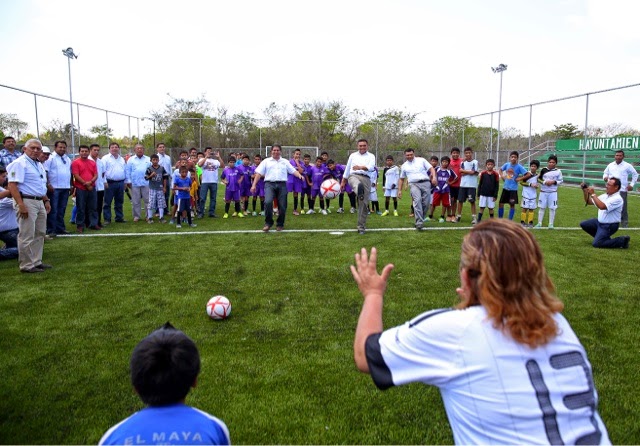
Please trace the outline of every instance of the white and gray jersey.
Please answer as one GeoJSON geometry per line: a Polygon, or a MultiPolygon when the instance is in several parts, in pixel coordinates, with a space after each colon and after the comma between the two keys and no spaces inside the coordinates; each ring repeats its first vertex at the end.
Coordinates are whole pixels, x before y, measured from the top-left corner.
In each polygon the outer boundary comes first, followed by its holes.
{"type": "Polygon", "coordinates": [[[541,184],[540,192],[557,192],[559,186],[563,181],[561,170],[556,168],[552,169],[546,167],[541,170],[538,180],[541,184]],[[544,182],[550,180],[557,182],[554,184],[549,186],[544,184],[544,182]]]}

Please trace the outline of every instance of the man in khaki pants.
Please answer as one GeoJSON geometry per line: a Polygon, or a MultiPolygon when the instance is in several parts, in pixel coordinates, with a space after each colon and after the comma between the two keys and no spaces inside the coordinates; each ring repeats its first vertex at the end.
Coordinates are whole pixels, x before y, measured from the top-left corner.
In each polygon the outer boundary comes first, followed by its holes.
{"type": "Polygon", "coordinates": [[[350,155],[346,166],[344,175],[341,184],[341,189],[344,190],[347,181],[357,195],[358,205],[358,215],[357,228],[360,235],[365,234],[371,187],[370,173],[375,169],[376,159],[372,153],[368,152],[368,142],[365,138],[357,141],[358,151],[350,155]]]}
{"type": "Polygon", "coordinates": [[[47,182],[46,171],[38,159],[43,146],[38,139],[29,139],[23,148],[23,155],[7,166],[9,184],[8,188],[15,203],[14,207],[18,218],[19,233],[17,242],[18,246],[19,262],[20,271],[24,273],[40,273],[52,266],[42,263],[42,259],[47,216],[51,209],[47,194],[47,182]]]}

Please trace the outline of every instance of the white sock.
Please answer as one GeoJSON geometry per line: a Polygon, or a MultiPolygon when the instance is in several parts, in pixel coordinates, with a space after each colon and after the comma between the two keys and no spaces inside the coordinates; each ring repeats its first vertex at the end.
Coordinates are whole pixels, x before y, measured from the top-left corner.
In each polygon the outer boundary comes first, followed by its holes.
{"type": "Polygon", "coordinates": [[[554,209],[550,209],[549,212],[549,225],[553,225],[554,223],[555,216],[556,210],[554,209]]]}
{"type": "Polygon", "coordinates": [[[541,208],[539,209],[538,220],[538,224],[540,224],[541,225],[543,221],[545,213],[545,208],[541,208]]]}

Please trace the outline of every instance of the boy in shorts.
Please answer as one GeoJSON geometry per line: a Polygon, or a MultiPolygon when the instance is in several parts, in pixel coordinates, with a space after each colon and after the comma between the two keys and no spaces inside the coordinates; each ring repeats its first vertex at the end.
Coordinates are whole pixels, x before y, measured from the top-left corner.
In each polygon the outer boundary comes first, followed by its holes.
{"type": "Polygon", "coordinates": [[[436,175],[437,185],[435,186],[435,190],[430,211],[429,219],[433,221],[433,215],[435,210],[438,205],[442,204],[442,213],[439,222],[441,223],[445,222],[445,216],[451,206],[450,195],[450,185],[456,181],[457,176],[453,170],[449,168],[450,157],[446,156],[443,156],[440,161],[441,165],[436,171],[436,175]]]}
{"type": "Polygon", "coordinates": [[[460,166],[460,175],[461,177],[458,198],[457,213],[455,222],[460,222],[463,204],[467,200],[470,204],[472,216],[471,224],[476,225],[476,191],[478,183],[479,165],[477,160],[473,158],[473,151],[471,147],[466,147],[464,150],[464,159],[460,166]]]}
{"type": "Polygon", "coordinates": [[[454,146],[450,151],[451,158],[450,159],[449,168],[456,174],[457,178],[450,186],[451,204],[449,208],[447,218],[446,220],[450,222],[455,222],[457,221],[455,213],[457,209],[458,198],[459,194],[461,179],[460,171],[462,160],[460,157],[460,149],[454,146]]]}
{"type": "Polygon", "coordinates": [[[186,405],[185,400],[191,388],[195,387],[200,370],[200,356],[195,344],[186,334],[167,323],[143,339],[134,349],[130,360],[131,380],[135,391],[147,407],[135,413],[108,430],[99,441],[99,445],[114,445],[131,444],[135,441],[139,444],[193,444],[226,445],[230,444],[229,430],[223,421],[205,412],[186,405]]]}
{"type": "Polygon", "coordinates": [[[504,218],[504,204],[508,203],[510,207],[509,214],[509,219],[513,220],[515,213],[515,207],[518,203],[518,183],[520,180],[527,172],[524,167],[518,164],[519,155],[517,151],[511,151],[509,158],[509,162],[505,163],[500,169],[500,173],[503,180],[504,181],[502,193],[500,197],[498,214],[499,218],[504,218]]]}
{"type": "Polygon", "coordinates": [[[490,218],[494,218],[494,212],[495,202],[498,196],[500,176],[494,169],[495,165],[495,161],[492,159],[487,159],[485,166],[486,168],[479,176],[478,192],[480,209],[478,215],[477,222],[481,221],[485,207],[489,207],[489,214],[490,218]]]}
{"type": "Polygon", "coordinates": [[[385,166],[383,172],[383,186],[385,201],[385,210],[382,214],[383,217],[389,214],[390,199],[393,198],[393,204],[394,208],[393,215],[397,217],[398,216],[397,207],[397,202],[398,184],[400,173],[400,169],[394,164],[394,160],[392,156],[388,155],[385,161],[385,166]]]}
{"type": "Polygon", "coordinates": [[[541,170],[538,180],[541,184],[540,189],[539,204],[538,223],[535,228],[541,228],[546,208],[549,208],[549,221],[548,228],[553,229],[558,200],[557,194],[558,186],[563,183],[563,178],[560,169],[556,169],[557,161],[557,157],[553,155],[548,158],[548,165],[541,170]]]}
{"type": "Polygon", "coordinates": [[[241,210],[240,203],[240,184],[241,180],[237,165],[236,164],[236,160],[234,156],[230,156],[228,159],[228,163],[221,176],[222,182],[226,185],[225,194],[225,212],[223,216],[223,220],[229,218],[230,203],[233,201],[235,211],[232,215],[232,217],[244,218],[244,215],[241,210]]]}
{"type": "Polygon", "coordinates": [[[190,227],[196,227],[196,225],[192,223],[191,210],[191,197],[190,193],[193,180],[188,174],[188,170],[186,166],[181,166],[179,169],[180,176],[174,179],[173,187],[177,200],[178,214],[176,220],[176,228],[182,228],[181,223],[182,219],[186,218],[190,227]]]}
{"type": "Polygon", "coordinates": [[[541,163],[537,160],[532,160],[530,163],[530,170],[522,178],[520,182],[523,187],[521,213],[521,225],[524,227],[533,227],[534,212],[537,207],[538,169],[541,163]]]}

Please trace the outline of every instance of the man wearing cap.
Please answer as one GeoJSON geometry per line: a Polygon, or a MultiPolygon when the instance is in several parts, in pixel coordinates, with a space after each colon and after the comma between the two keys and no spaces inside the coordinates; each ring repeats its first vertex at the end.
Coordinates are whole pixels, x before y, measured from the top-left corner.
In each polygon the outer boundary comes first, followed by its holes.
{"type": "Polygon", "coordinates": [[[66,229],[65,220],[65,214],[69,196],[72,191],[73,186],[71,172],[71,159],[66,155],[67,145],[65,141],[56,141],[54,145],[54,152],[47,161],[44,166],[48,177],[48,182],[53,190],[51,201],[51,211],[47,218],[47,233],[51,235],[70,234],[66,229]]]}
{"type": "Polygon", "coordinates": [[[21,151],[16,149],[16,142],[14,138],[10,136],[6,136],[8,137],[3,138],[3,148],[0,152],[0,165],[6,168],[12,162],[22,155],[21,151]]]}
{"type": "Polygon", "coordinates": [[[48,146],[43,146],[39,158],[38,158],[40,162],[44,165],[45,162],[50,158],[51,152],[48,146]]]}
{"type": "Polygon", "coordinates": [[[2,166],[0,166],[0,241],[4,242],[4,247],[0,248],[0,260],[18,259],[17,239],[18,233],[18,225],[10,192],[3,188],[6,186],[7,170],[2,166]]]}
{"type": "Polygon", "coordinates": [[[358,204],[358,214],[357,227],[359,234],[365,234],[371,187],[370,173],[375,169],[376,159],[372,153],[368,152],[368,142],[365,138],[357,141],[358,151],[351,154],[348,159],[343,178],[341,182],[341,189],[344,190],[347,182],[357,194],[358,204]]]}
{"type": "Polygon", "coordinates": [[[19,231],[17,241],[20,271],[24,273],[40,273],[52,267],[42,262],[44,239],[46,232],[47,215],[51,210],[50,202],[46,195],[46,171],[38,159],[42,146],[41,142],[36,139],[29,139],[23,148],[23,155],[9,165],[7,169],[9,180],[8,188],[14,201],[14,208],[17,214],[19,231]]]}

